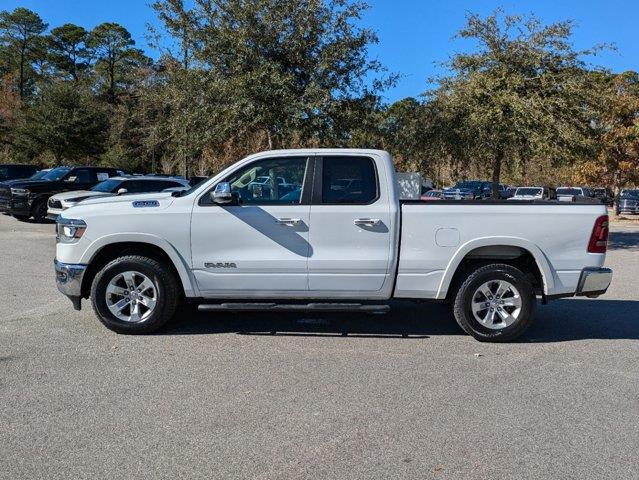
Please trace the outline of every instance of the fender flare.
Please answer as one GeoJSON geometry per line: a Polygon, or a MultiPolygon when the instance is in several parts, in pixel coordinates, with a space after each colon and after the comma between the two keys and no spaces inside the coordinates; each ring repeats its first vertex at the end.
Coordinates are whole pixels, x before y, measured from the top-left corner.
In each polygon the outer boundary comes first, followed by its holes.
{"type": "Polygon", "coordinates": [[[469,253],[474,250],[481,247],[500,246],[509,246],[518,247],[526,251],[532,255],[542,276],[543,290],[544,294],[548,295],[554,291],[554,277],[548,259],[539,247],[533,243],[525,239],[518,237],[485,237],[472,240],[462,245],[455,253],[448,264],[439,286],[436,298],[441,299],[445,298],[453,278],[459,266],[469,253]]]}
{"type": "Polygon", "coordinates": [[[93,241],[83,253],[79,263],[89,265],[98,253],[104,248],[113,244],[130,242],[148,244],[158,247],[169,257],[179,276],[186,296],[189,297],[195,297],[199,295],[199,291],[186,259],[181,256],[176,248],[170,243],[164,239],[156,235],[140,233],[116,233],[103,236],[93,241]]]}

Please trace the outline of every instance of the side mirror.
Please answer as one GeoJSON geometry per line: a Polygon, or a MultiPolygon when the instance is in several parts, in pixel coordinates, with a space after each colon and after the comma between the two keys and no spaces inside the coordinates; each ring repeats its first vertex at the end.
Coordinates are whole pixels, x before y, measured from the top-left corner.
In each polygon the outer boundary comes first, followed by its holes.
{"type": "Polygon", "coordinates": [[[121,188],[117,190],[117,195],[120,195],[128,193],[128,190],[125,188],[121,188]]]}
{"type": "Polygon", "coordinates": [[[211,198],[214,203],[222,205],[231,203],[233,200],[233,195],[231,191],[231,187],[230,183],[226,182],[222,182],[217,184],[214,190],[211,194],[211,198]]]}

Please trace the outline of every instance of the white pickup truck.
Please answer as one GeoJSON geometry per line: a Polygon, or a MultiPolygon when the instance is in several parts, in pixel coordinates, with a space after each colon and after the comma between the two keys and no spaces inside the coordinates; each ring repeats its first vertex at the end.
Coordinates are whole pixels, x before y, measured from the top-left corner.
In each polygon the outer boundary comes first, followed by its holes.
{"type": "Polygon", "coordinates": [[[282,311],[296,310],[386,312],[391,297],[451,302],[457,322],[466,332],[483,341],[508,341],[520,335],[533,321],[536,301],[577,295],[595,297],[605,293],[612,279],[612,270],[603,267],[607,245],[608,219],[604,205],[553,202],[455,201],[424,202],[399,200],[393,161],[387,152],[375,150],[320,149],[271,151],[250,156],[189,191],[89,199],[67,210],[58,218],[55,268],[58,287],[79,310],[82,298],[90,298],[97,317],[106,327],[121,333],[149,333],[165,325],[182,302],[196,303],[201,311],[257,310],[282,311]],[[255,188],[255,179],[270,178],[264,188],[255,188]],[[280,176],[287,179],[286,188],[280,192],[280,176]]]}

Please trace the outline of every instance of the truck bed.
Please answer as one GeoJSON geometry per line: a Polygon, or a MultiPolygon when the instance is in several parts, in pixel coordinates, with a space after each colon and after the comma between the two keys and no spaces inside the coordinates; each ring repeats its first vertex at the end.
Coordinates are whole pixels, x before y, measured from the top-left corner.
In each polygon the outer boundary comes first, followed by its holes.
{"type": "Polygon", "coordinates": [[[543,281],[543,293],[550,296],[575,294],[582,267],[602,267],[605,255],[587,253],[587,246],[596,218],[607,214],[607,208],[599,203],[582,202],[569,204],[556,201],[523,201],[481,200],[452,201],[443,200],[434,202],[404,201],[400,204],[402,217],[399,261],[395,297],[444,299],[453,274],[461,262],[469,258],[484,259],[531,255],[537,264],[543,281]]]}

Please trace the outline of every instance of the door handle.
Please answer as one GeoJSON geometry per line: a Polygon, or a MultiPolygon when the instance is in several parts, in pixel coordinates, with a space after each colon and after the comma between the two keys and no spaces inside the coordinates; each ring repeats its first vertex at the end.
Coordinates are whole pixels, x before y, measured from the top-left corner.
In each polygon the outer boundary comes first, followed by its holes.
{"type": "Polygon", "coordinates": [[[276,221],[277,224],[288,226],[293,226],[302,223],[302,220],[298,218],[277,218],[276,221]]]}
{"type": "Polygon", "coordinates": [[[354,224],[360,226],[368,226],[370,227],[379,225],[382,221],[380,219],[370,218],[359,218],[354,220],[354,224]]]}

